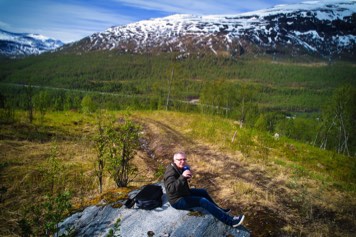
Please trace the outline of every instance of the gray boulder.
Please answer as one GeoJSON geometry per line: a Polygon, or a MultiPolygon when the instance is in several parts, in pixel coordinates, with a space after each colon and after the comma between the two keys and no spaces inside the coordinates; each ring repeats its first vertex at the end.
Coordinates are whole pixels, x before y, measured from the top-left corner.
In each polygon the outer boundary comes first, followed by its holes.
{"type": "Polygon", "coordinates": [[[165,193],[162,198],[163,206],[152,210],[146,210],[140,209],[135,206],[130,209],[123,206],[120,208],[114,208],[112,204],[86,207],[83,211],[72,215],[59,224],[59,236],[70,234],[76,236],[111,236],[134,237],[145,237],[149,236],[160,237],[215,237],[219,236],[240,237],[249,237],[250,233],[242,226],[235,228],[230,227],[220,222],[211,215],[202,209],[196,209],[198,212],[183,211],[174,209],[168,202],[165,193]],[[194,215],[194,213],[200,213],[203,215],[194,215]]]}

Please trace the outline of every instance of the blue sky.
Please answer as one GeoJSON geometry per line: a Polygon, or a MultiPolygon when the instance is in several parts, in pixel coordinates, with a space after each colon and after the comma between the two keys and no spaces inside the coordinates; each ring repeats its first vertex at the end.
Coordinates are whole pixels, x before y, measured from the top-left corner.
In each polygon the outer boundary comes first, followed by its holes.
{"type": "Polygon", "coordinates": [[[141,20],[166,16],[174,14],[195,14],[200,15],[223,14],[233,14],[269,8],[279,4],[291,4],[301,2],[304,0],[85,0],[84,0],[0,0],[0,29],[12,32],[21,33],[35,33],[61,40],[66,43],[79,40],[94,33],[103,31],[112,26],[123,25],[141,20]]]}

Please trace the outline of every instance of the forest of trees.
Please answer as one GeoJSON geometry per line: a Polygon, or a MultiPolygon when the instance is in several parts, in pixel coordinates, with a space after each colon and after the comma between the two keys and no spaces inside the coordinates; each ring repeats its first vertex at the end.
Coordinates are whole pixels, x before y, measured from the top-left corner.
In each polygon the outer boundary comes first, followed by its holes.
{"type": "Polygon", "coordinates": [[[156,56],[93,52],[81,55],[63,54],[49,54],[17,60],[4,60],[0,67],[0,96],[1,120],[7,122],[15,121],[14,110],[19,109],[26,110],[30,123],[35,113],[42,120],[47,110],[58,111],[73,110],[91,113],[101,109],[117,110],[128,109],[153,110],[162,109],[189,112],[197,112],[222,116],[236,120],[245,126],[262,130],[306,142],[325,149],[333,149],[338,152],[353,156],[355,155],[354,133],[355,113],[353,107],[355,96],[356,72],[351,64],[339,62],[332,65],[312,63],[308,65],[248,58],[239,60],[235,59],[192,55],[184,59],[177,59],[171,54],[156,56]]]}
{"type": "MultiPolygon", "coordinates": [[[[278,111],[265,111],[260,109],[256,100],[255,91],[246,87],[236,88],[229,87],[221,81],[206,84],[200,97],[203,104],[192,104],[171,100],[169,109],[178,111],[211,114],[238,120],[241,125],[275,134],[305,142],[324,149],[330,149],[349,156],[354,156],[356,151],[355,136],[355,123],[356,113],[354,108],[356,97],[356,91],[354,87],[346,86],[335,89],[330,99],[326,100],[320,113],[306,116],[294,116],[289,113],[278,111]]],[[[2,87],[0,94],[0,123],[13,123],[17,120],[15,111],[19,109],[27,111],[28,121],[31,123],[35,115],[41,121],[45,116],[47,111],[60,111],[73,110],[85,113],[94,113],[103,109],[115,110],[126,109],[153,110],[166,108],[162,101],[152,99],[140,99],[133,97],[123,97],[92,92],[91,93],[77,92],[28,87],[2,87]]]]}

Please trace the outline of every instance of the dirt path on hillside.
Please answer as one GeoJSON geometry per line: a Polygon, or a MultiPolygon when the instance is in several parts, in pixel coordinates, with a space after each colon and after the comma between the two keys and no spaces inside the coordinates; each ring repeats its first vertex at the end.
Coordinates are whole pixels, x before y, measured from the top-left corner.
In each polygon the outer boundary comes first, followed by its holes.
{"type": "Polygon", "coordinates": [[[209,146],[200,142],[191,140],[175,129],[164,123],[145,118],[145,119],[140,118],[140,123],[143,124],[145,133],[145,150],[148,155],[146,162],[147,166],[152,170],[156,170],[159,164],[167,165],[171,162],[173,154],[178,151],[183,151],[187,153],[189,162],[194,173],[194,177],[191,182],[191,186],[208,189],[211,194],[221,206],[232,208],[232,214],[238,215],[242,213],[246,215],[246,220],[243,225],[250,230],[253,236],[280,236],[286,233],[281,230],[287,226],[295,226],[300,225],[300,220],[295,216],[298,216],[295,209],[289,201],[291,193],[287,193],[279,183],[279,180],[274,180],[268,176],[262,167],[252,165],[245,162],[243,156],[238,152],[234,154],[220,151],[217,147],[209,146]]]}

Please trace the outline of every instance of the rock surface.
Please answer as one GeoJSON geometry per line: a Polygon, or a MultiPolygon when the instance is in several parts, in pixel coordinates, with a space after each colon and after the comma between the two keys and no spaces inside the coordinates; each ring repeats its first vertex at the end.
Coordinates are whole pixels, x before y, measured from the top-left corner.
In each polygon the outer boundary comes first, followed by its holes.
{"type": "Polygon", "coordinates": [[[242,226],[235,228],[230,227],[220,222],[208,213],[201,209],[197,209],[204,215],[191,215],[191,212],[173,209],[167,201],[165,193],[162,198],[163,200],[163,206],[150,211],[136,208],[136,206],[130,209],[123,206],[120,208],[114,208],[112,204],[100,206],[92,206],[88,207],[83,211],[75,214],[69,217],[59,224],[60,230],[59,235],[65,234],[70,232],[76,236],[104,236],[141,237],[153,236],[156,237],[198,237],[202,236],[207,237],[225,236],[234,237],[250,237],[249,231],[242,226]]]}

